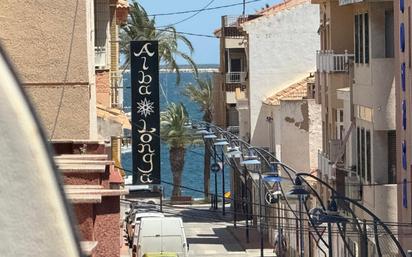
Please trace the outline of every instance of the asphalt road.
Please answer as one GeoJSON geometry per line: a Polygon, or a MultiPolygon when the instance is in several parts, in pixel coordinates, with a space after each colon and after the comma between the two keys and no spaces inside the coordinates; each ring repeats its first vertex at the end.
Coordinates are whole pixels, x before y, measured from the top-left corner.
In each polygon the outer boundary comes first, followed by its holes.
{"type": "MultiPolygon", "coordinates": [[[[220,212],[216,212],[209,210],[209,205],[174,206],[173,206],[168,205],[163,207],[164,216],[172,216],[181,217],[184,222],[184,227],[188,244],[189,242],[189,256],[192,257],[236,256],[243,257],[260,257],[260,249],[244,249],[227,227],[231,225],[230,217],[223,217],[220,212]]],[[[264,256],[269,257],[275,256],[272,249],[265,249],[264,256]]],[[[127,252],[123,251],[122,257],[128,256],[127,252]]]]}

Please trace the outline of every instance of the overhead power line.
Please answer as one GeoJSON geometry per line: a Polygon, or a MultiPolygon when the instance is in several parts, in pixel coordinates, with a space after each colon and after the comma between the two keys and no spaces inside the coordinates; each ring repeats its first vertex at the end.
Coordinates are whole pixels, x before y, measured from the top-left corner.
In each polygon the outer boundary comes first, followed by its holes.
{"type": "Polygon", "coordinates": [[[200,13],[210,6],[215,0],[212,0],[210,1],[201,9],[188,17],[185,18],[181,20],[166,26],[165,27],[171,26],[175,26],[176,25],[184,22],[193,18],[200,13]]]}
{"type": "Polygon", "coordinates": [[[194,13],[204,11],[220,9],[227,8],[231,7],[238,6],[245,4],[253,3],[263,1],[261,0],[252,0],[250,1],[243,2],[237,3],[213,7],[204,8],[191,10],[182,11],[165,13],[150,14],[147,16],[162,16],[177,15],[190,13],[194,13]]]}

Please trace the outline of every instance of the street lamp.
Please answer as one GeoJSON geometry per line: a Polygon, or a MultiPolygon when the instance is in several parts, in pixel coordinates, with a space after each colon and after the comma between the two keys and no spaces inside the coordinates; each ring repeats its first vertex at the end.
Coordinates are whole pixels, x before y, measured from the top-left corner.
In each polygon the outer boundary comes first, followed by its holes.
{"type": "MultiPolygon", "coordinates": [[[[242,154],[242,152],[238,149],[241,149],[237,146],[228,146],[226,151],[226,155],[228,159],[232,159],[230,158],[236,159],[241,158],[242,154]]],[[[233,190],[232,198],[233,204],[234,214],[234,218],[233,223],[234,221],[234,226],[236,229],[237,215],[237,194],[238,190],[237,186],[235,189],[235,185],[237,185],[237,183],[234,183],[233,190]],[[235,194],[236,191],[236,196],[235,194]]]]}
{"type": "Polygon", "coordinates": [[[328,207],[327,211],[321,212],[319,215],[319,223],[327,223],[328,229],[328,243],[329,247],[328,248],[329,252],[329,256],[331,257],[333,256],[332,239],[332,231],[331,224],[336,224],[347,223],[348,221],[347,219],[339,214],[336,201],[332,198],[328,206],[328,207]]]}
{"type": "MultiPolygon", "coordinates": [[[[259,168],[258,167],[261,163],[257,156],[253,155],[252,151],[250,151],[251,155],[243,157],[246,158],[241,162],[242,166],[243,164],[246,168],[252,166],[254,171],[258,170],[259,176],[259,216],[260,236],[260,256],[263,257],[264,255],[264,251],[263,253],[264,247],[263,229],[262,206],[262,175],[259,168]]],[[[246,224],[248,227],[248,219],[246,219],[246,224]]],[[[245,182],[246,184],[246,179],[245,182]]]]}
{"type": "Polygon", "coordinates": [[[305,197],[309,195],[309,193],[302,184],[302,182],[299,176],[298,175],[295,179],[293,187],[290,191],[286,194],[288,198],[293,198],[297,197],[299,202],[299,210],[300,230],[300,257],[304,257],[304,249],[303,228],[302,207],[302,201],[305,197]]]}
{"type": "Polygon", "coordinates": [[[222,213],[223,217],[225,214],[225,186],[224,167],[224,151],[226,146],[230,144],[223,138],[218,138],[214,144],[215,150],[216,153],[216,147],[217,149],[221,155],[221,161],[222,165],[221,169],[222,173],[222,213]]]}
{"type": "MultiPolygon", "coordinates": [[[[212,173],[214,173],[215,181],[215,194],[212,199],[214,200],[212,201],[211,202],[211,208],[213,209],[217,209],[217,173],[220,169],[219,165],[217,164],[216,155],[216,151],[214,151],[214,162],[215,163],[211,164],[210,170],[211,168],[212,173]]],[[[214,139],[218,137],[212,132],[207,131],[209,130],[199,130],[202,132],[199,132],[203,135],[203,139],[205,142],[205,150],[207,146],[207,141],[214,139]]]]}

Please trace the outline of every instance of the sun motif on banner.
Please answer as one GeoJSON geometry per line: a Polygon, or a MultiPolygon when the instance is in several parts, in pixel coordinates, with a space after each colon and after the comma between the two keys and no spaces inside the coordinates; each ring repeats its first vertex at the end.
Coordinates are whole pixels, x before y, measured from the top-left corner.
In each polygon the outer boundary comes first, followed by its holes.
{"type": "Polygon", "coordinates": [[[145,99],[139,102],[137,102],[137,113],[146,117],[150,115],[152,113],[154,113],[154,103],[150,101],[146,100],[148,99],[146,97],[145,99]]]}

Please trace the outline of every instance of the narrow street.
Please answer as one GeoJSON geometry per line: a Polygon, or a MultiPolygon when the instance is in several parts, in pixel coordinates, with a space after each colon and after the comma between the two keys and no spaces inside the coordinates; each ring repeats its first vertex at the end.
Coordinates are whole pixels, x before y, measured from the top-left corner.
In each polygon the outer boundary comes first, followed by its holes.
{"type": "MultiPolygon", "coordinates": [[[[210,205],[191,205],[189,206],[164,206],[163,211],[166,216],[170,216],[181,217],[184,222],[184,227],[188,244],[189,242],[189,255],[195,257],[230,256],[235,256],[256,257],[260,256],[260,249],[253,247],[245,249],[228,227],[233,226],[228,216],[223,217],[220,210],[216,212],[210,211],[210,205]]],[[[269,257],[274,257],[273,249],[264,249],[264,256],[269,257]]],[[[239,224],[239,228],[245,225],[239,224]]]]}

